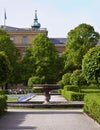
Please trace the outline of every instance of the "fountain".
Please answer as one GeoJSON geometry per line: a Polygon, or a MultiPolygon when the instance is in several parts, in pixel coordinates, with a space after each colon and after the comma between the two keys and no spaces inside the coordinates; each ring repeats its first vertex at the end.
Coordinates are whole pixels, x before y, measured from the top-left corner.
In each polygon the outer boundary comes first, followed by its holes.
{"type": "Polygon", "coordinates": [[[51,99],[50,91],[56,89],[60,88],[59,87],[59,85],[55,84],[34,84],[34,89],[41,90],[44,92],[45,99],[44,104],[46,104],[50,103],[50,97],[51,99]]]}

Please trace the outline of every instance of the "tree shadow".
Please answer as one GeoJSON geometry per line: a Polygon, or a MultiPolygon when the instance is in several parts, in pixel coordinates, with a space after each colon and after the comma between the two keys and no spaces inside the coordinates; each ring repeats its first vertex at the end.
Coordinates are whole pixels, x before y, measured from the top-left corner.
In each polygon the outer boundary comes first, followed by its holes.
{"type": "Polygon", "coordinates": [[[21,110],[21,111],[19,110],[17,111],[8,111],[4,116],[0,118],[0,130],[37,130],[39,126],[33,123],[31,123],[32,119],[33,121],[37,115],[43,116],[46,115],[50,115],[57,114],[55,115],[64,114],[83,114],[83,112],[81,111],[73,110],[75,111],[71,110],[67,110],[69,111],[63,110],[65,111],[59,110],[33,110],[25,111],[21,110]],[[27,116],[32,116],[28,118],[30,119],[27,119],[27,116]],[[35,125],[37,126],[34,126],[35,125]]]}
{"type": "Polygon", "coordinates": [[[26,115],[30,113],[26,112],[15,112],[11,111],[13,112],[8,112],[3,116],[0,118],[0,130],[35,130],[38,128],[34,126],[30,126],[27,124],[24,125],[26,126],[21,125],[26,119],[26,115]]]}

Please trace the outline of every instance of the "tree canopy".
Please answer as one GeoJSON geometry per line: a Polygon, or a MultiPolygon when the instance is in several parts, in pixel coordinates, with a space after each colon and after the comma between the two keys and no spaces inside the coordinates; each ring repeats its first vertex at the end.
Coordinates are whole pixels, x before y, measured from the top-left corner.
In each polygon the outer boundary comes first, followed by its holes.
{"type": "Polygon", "coordinates": [[[17,61],[19,60],[20,55],[19,51],[15,46],[13,42],[12,44],[12,40],[11,42],[10,37],[5,30],[0,30],[0,51],[4,51],[8,58],[8,59],[10,62],[12,69],[12,74],[10,80],[12,82],[15,80],[13,79],[17,79],[16,76],[17,73],[15,72],[18,71],[17,65],[17,61]]]}
{"type": "Polygon", "coordinates": [[[98,83],[96,84],[100,83],[100,48],[98,45],[97,47],[91,48],[84,57],[83,61],[82,62],[82,71],[87,81],[91,83],[98,83]]]}
{"type": "MultiPolygon", "coordinates": [[[[56,82],[59,76],[60,72],[61,64],[59,56],[57,51],[55,47],[51,42],[48,37],[44,34],[40,34],[38,35],[33,39],[32,43],[31,52],[31,56],[29,57],[32,62],[34,61],[32,68],[34,72],[33,74],[32,72],[32,76],[39,77],[41,80],[42,78],[42,83],[52,83],[56,82]]],[[[37,79],[36,77],[35,79],[37,79]]]]}
{"type": "Polygon", "coordinates": [[[0,52],[0,86],[4,85],[8,80],[10,76],[11,72],[11,68],[10,63],[7,57],[4,52],[0,52]]]}
{"type": "Polygon", "coordinates": [[[68,33],[67,41],[66,46],[66,50],[64,54],[65,58],[65,70],[70,70],[72,71],[76,69],[81,69],[82,61],[83,57],[87,52],[88,50],[96,45],[97,45],[98,41],[99,41],[100,35],[96,32],[95,32],[94,28],[90,25],[83,23],[76,27],[68,33]]]}

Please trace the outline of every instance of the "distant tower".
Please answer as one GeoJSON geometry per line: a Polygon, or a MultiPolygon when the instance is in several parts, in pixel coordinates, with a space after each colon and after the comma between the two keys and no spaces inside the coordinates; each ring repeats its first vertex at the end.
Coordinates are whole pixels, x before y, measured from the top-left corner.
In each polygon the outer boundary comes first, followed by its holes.
{"type": "Polygon", "coordinates": [[[39,24],[38,21],[37,14],[37,10],[35,10],[35,16],[33,24],[31,27],[34,29],[39,29],[41,26],[40,22],[39,24]]]}

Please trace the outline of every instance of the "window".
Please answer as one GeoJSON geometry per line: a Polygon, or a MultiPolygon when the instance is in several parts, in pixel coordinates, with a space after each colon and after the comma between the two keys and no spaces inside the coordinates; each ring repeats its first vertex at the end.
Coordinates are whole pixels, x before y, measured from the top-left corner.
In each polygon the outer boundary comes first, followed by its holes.
{"type": "Polygon", "coordinates": [[[27,44],[27,36],[23,36],[22,38],[22,42],[23,44],[27,44]]]}
{"type": "Polygon", "coordinates": [[[14,41],[14,36],[11,36],[10,39],[13,43],[14,41]]]}

